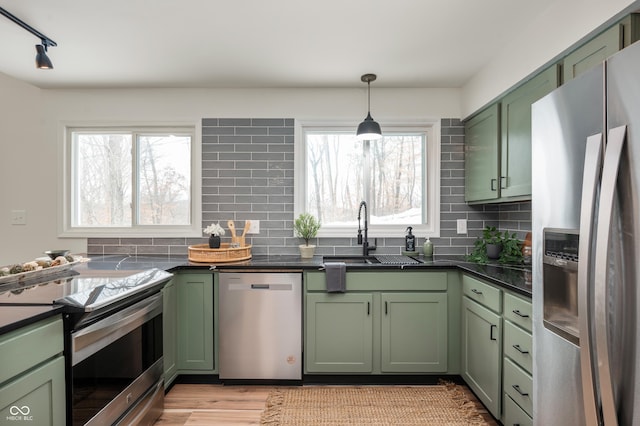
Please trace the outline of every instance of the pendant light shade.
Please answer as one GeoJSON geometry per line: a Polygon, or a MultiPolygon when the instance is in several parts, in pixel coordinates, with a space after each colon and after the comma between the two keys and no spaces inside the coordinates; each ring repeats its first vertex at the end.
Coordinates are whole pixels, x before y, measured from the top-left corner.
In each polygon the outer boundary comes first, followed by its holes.
{"type": "Polygon", "coordinates": [[[362,140],[376,140],[382,138],[382,135],[380,125],[371,117],[370,110],[370,82],[376,80],[377,76],[374,74],[366,74],[361,77],[361,81],[366,82],[368,86],[367,93],[368,91],[368,112],[366,117],[363,122],[359,124],[356,135],[357,139],[362,140]]]}

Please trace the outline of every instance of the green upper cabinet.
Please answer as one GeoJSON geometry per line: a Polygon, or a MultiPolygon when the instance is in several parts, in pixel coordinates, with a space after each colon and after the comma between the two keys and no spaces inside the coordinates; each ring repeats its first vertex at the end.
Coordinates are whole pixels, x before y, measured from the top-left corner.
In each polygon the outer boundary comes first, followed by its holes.
{"type": "Polygon", "coordinates": [[[465,201],[469,203],[490,203],[516,201],[530,199],[532,178],[531,173],[531,105],[536,101],[558,87],[559,81],[558,65],[553,65],[507,94],[497,103],[493,104],[465,122],[465,201]]]}
{"type": "Polygon", "coordinates": [[[497,199],[499,195],[498,186],[498,165],[499,155],[498,151],[500,124],[500,104],[493,104],[465,122],[465,201],[470,202],[484,202],[497,199]]]}
{"type": "Polygon", "coordinates": [[[589,41],[575,50],[565,57],[563,65],[563,82],[567,82],[583,72],[601,63],[610,56],[627,46],[640,39],[640,14],[631,14],[599,35],[589,41]]]}
{"type": "Polygon", "coordinates": [[[530,199],[532,180],[531,172],[532,168],[531,155],[531,105],[538,100],[558,87],[559,81],[558,65],[553,65],[506,95],[501,101],[501,112],[500,116],[501,128],[501,141],[500,145],[501,161],[499,185],[500,199],[513,199],[510,197],[518,197],[517,199],[530,199]]]}

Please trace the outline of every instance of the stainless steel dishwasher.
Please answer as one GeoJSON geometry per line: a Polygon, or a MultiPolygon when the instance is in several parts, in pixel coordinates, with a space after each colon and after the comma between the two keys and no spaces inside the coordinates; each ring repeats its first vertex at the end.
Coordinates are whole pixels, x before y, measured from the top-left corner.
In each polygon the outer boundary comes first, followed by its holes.
{"type": "Polygon", "coordinates": [[[302,274],[286,272],[230,272],[221,271],[219,286],[219,378],[223,380],[302,380],[302,274]]]}

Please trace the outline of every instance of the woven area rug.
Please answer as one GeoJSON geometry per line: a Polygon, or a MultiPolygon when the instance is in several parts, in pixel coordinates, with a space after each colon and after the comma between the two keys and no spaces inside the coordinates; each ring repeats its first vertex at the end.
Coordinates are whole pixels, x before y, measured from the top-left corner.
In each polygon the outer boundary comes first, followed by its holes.
{"type": "Polygon", "coordinates": [[[474,403],[468,398],[460,387],[454,384],[444,384],[431,386],[316,386],[280,389],[270,393],[266,402],[266,407],[261,417],[261,425],[289,425],[293,426],[320,425],[453,425],[487,424],[478,412],[474,403]]]}

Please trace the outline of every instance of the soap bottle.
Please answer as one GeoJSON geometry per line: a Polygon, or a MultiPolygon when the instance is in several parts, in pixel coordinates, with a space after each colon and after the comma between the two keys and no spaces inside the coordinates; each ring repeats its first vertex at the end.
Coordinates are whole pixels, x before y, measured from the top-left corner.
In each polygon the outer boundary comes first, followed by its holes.
{"type": "Polygon", "coordinates": [[[414,252],[415,250],[415,237],[412,233],[412,227],[408,227],[407,229],[408,233],[405,237],[405,251],[410,252],[414,252]]]}
{"type": "Polygon", "coordinates": [[[428,236],[427,239],[425,241],[423,248],[425,257],[433,257],[433,245],[428,236]]]}

